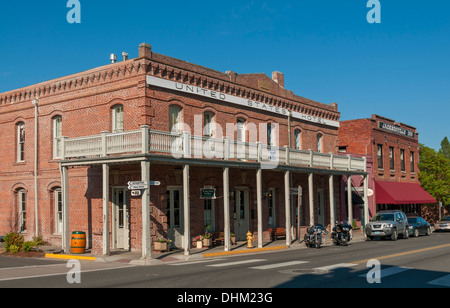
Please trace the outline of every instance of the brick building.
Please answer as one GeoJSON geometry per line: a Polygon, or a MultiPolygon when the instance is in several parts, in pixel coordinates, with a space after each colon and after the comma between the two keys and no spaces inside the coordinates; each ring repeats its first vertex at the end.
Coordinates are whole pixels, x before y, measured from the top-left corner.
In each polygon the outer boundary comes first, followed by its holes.
{"type": "MultiPolygon", "coordinates": [[[[389,209],[400,209],[406,213],[415,214],[421,214],[421,204],[436,203],[435,199],[421,187],[418,178],[419,148],[418,133],[415,127],[402,123],[397,123],[393,120],[377,115],[372,115],[371,118],[341,121],[339,132],[338,151],[343,153],[366,156],[369,164],[367,168],[369,174],[368,178],[369,196],[369,212],[371,218],[377,211],[389,209]]],[[[353,194],[359,195],[362,185],[361,176],[350,177],[353,194]]],[[[348,182],[346,177],[342,177],[347,187],[348,182]]]]}
{"type": "Polygon", "coordinates": [[[223,232],[225,237],[224,249],[228,251],[230,232],[235,233],[238,239],[244,239],[248,230],[254,232],[259,246],[270,238],[269,228],[278,227],[287,229],[287,244],[296,236],[295,226],[315,223],[334,224],[335,218],[344,215],[340,186],[342,176],[366,176],[365,158],[336,154],[340,114],[335,103],[328,105],[301,97],[284,88],[283,73],[274,72],[271,78],[263,74],[240,74],[230,71],[224,73],[152,52],[151,46],[144,43],[139,46],[139,57],[127,59],[68,76],[0,94],[0,139],[3,146],[3,158],[0,162],[0,234],[18,230],[30,238],[39,233],[47,241],[69,251],[71,231],[86,231],[89,248],[95,253],[109,254],[112,249],[142,251],[144,259],[151,256],[151,242],[160,237],[170,238],[188,254],[194,237],[204,232],[207,224],[214,232],[223,232]],[[130,194],[128,182],[145,182],[141,195],[130,194]],[[300,188],[301,196],[293,195],[300,188]],[[298,216],[298,198],[301,202],[298,216]]]}

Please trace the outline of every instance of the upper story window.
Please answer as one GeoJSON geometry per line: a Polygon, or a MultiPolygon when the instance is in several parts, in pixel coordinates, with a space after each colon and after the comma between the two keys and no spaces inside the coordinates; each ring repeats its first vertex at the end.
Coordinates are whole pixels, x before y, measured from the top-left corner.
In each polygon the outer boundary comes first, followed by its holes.
{"type": "Polygon", "coordinates": [[[395,170],[394,152],[394,148],[393,147],[389,147],[389,152],[390,166],[390,170],[395,170]]]}
{"type": "Polygon", "coordinates": [[[297,128],[294,132],[295,145],[295,149],[301,150],[301,131],[298,129],[297,128]]]}
{"type": "Polygon", "coordinates": [[[180,106],[176,105],[170,105],[169,108],[169,130],[170,132],[181,133],[182,126],[181,125],[182,121],[181,117],[182,113],[182,109],[180,106]]]}
{"type": "Polygon", "coordinates": [[[237,141],[245,142],[246,140],[245,132],[245,128],[246,120],[241,118],[238,118],[237,121],[237,141]]]}
{"type": "Polygon", "coordinates": [[[25,124],[22,122],[21,122],[16,125],[17,133],[17,161],[20,162],[24,162],[25,160],[25,124]]]}
{"type": "Polygon", "coordinates": [[[415,161],[414,152],[411,151],[410,154],[410,161],[411,173],[414,173],[415,171],[415,161]]]}
{"type": "Polygon", "coordinates": [[[406,150],[402,149],[400,151],[400,157],[401,167],[401,171],[405,172],[405,151],[406,150]]]}
{"type": "Polygon", "coordinates": [[[61,156],[61,145],[62,129],[62,118],[61,116],[57,116],[52,119],[53,133],[53,157],[56,158],[60,158],[61,156]]]}
{"type": "Polygon", "coordinates": [[[124,109],[123,105],[117,105],[112,108],[112,132],[114,133],[123,132],[124,128],[124,109]]]}
{"type": "Polygon", "coordinates": [[[276,129],[274,124],[270,123],[268,124],[267,125],[267,145],[270,146],[276,146],[276,142],[277,144],[275,133],[276,129]]]}
{"type": "Polygon", "coordinates": [[[214,114],[211,112],[204,112],[204,136],[211,137],[213,137],[215,132],[214,131],[214,114]]]}
{"type": "Polygon", "coordinates": [[[377,147],[377,155],[378,165],[378,169],[383,169],[383,146],[380,144],[378,144],[377,147]]]}
{"type": "Polygon", "coordinates": [[[323,151],[323,135],[319,133],[317,136],[317,151],[320,153],[324,152],[323,151]]]}

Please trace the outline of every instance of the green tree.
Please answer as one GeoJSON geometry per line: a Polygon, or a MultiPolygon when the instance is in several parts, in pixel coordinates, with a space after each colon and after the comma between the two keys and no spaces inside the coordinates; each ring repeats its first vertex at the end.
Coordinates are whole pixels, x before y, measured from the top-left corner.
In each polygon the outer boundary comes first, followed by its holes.
{"type": "Polygon", "coordinates": [[[447,158],[449,163],[450,163],[450,143],[447,137],[446,137],[442,140],[441,144],[441,147],[439,151],[441,153],[447,158]]]}
{"type": "Polygon", "coordinates": [[[444,205],[450,203],[450,160],[440,151],[438,152],[431,148],[430,148],[421,144],[419,145],[420,151],[420,155],[419,170],[420,168],[419,179],[422,187],[434,197],[438,202],[442,201],[444,205]]]}

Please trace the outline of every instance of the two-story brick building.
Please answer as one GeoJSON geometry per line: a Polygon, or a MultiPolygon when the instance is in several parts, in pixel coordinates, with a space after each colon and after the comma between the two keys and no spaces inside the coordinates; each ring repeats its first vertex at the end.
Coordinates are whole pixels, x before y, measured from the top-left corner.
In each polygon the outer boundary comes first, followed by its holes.
{"type": "MultiPolygon", "coordinates": [[[[435,199],[422,188],[418,179],[419,147],[417,128],[403,123],[397,123],[393,120],[377,115],[373,115],[369,118],[341,121],[339,131],[339,138],[338,145],[340,153],[347,153],[353,155],[364,155],[370,163],[368,170],[368,186],[370,190],[369,205],[370,218],[378,211],[390,209],[398,209],[411,214],[420,214],[420,205],[428,203],[436,203],[435,199]]],[[[356,194],[362,190],[361,177],[350,177],[352,190],[356,194]]],[[[349,184],[345,176],[344,183],[349,184]]]]}
{"type": "Polygon", "coordinates": [[[88,245],[94,253],[110,254],[111,249],[142,250],[144,258],[151,256],[151,242],[160,237],[170,238],[188,254],[194,237],[204,232],[207,224],[211,231],[224,232],[225,250],[229,249],[230,234],[234,233],[239,241],[249,230],[254,232],[259,246],[270,237],[269,228],[281,227],[287,230],[286,242],[290,245],[298,220],[302,226],[313,223],[332,224],[346,206],[341,201],[340,182],[343,175],[367,175],[365,158],[336,154],[340,114],[335,103],[328,105],[298,96],[284,88],[284,75],[275,71],[271,78],[263,74],[240,74],[230,71],[224,73],[153,52],[149,44],[140,44],[138,58],[120,61],[68,76],[0,94],[0,136],[4,156],[0,163],[0,198],[3,202],[0,208],[0,233],[19,231],[30,237],[40,233],[48,243],[60,244],[69,252],[71,231],[87,232],[88,245]],[[131,195],[128,182],[143,182],[145,188],[131,195]],[[300,187],[300,204],[296,204],[299,196],[290,194],[300,187]]]}

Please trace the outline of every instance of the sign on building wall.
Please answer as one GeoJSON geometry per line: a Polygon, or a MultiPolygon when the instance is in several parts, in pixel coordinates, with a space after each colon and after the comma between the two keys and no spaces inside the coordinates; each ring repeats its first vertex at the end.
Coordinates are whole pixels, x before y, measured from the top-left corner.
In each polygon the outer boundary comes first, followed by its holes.
{"type": "Polygon", "coordinates": [[[216,189],[204,188],[203,187],[200,191],[200,199],[216,199],[216,189]]]}
{"type": "Polygon", "coordinates": [[[415,136],[415,132],[413,131],[407,130],[395,125],[390,124],[379,121],[379,128],[384,130],[399,134],[407,137],[414,138],[415,136]]]}
{"type": "MultiPolygon", "coordinates": [[[[287,117],[289,114],[289,110],[276,106],[248,99],[227,94],[220,92],[202,88],[193,85],[189,85],[151,76],[147,76],[147,84],[184,93],[192,94],[238,105],[252,108],[253,109],[273,113],[287,117]]],[[[339,122],[297,112],[291,111],[292,118],[334,127],[339,127],[339,122]]]]}

